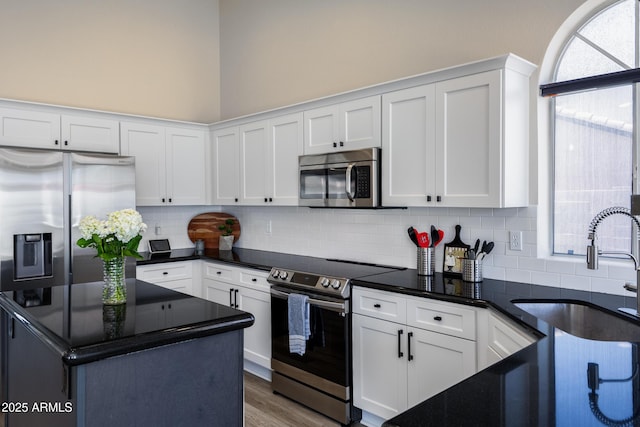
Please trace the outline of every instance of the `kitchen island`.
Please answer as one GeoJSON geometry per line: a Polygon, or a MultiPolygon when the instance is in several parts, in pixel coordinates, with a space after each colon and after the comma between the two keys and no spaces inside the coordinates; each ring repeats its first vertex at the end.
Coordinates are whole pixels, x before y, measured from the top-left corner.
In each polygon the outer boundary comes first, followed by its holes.
{"type": "Polygon", "coordinates": [[[6,427],[43,425],[54,426],[149,425],[160,426],[189,425],[208,425],[241,426],[243,393],[243,329],[252,325],[254,320],[251,314],[169,290],[134,279],[127,279],[127,304],[119,306],[103,306],[101,299],[102,282],[78,284],[0,293],[0,307],[2,315],[2,409],[6,427]]]}

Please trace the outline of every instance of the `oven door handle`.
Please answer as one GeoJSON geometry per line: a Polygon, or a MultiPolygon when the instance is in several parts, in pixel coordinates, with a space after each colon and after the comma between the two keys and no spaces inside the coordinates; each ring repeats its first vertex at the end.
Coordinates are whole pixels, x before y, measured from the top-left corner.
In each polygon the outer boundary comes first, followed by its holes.
{"type": "MultiPolygon", "coordinates": [[[[313,298],[309,297],[308,300],[309,304],[318,307],[326,309],[332,311],[341,313],[345,313],[345,303],[326,301],[313,298]]],[[[283,299],[288,299],[288,293],[279,291],[272,288],[270,292],[272,296],[283,299]]]]}

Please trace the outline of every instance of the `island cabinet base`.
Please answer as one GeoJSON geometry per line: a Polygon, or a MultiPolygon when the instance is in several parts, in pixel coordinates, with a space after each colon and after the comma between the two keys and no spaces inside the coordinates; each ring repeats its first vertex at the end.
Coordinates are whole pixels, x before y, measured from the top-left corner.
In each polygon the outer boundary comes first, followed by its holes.
{"type": "MultiPolygon", "coordinates": [[[[17,321],[8,330],[4,328],[3,351],[3,403],[11,402],[15,406],[4,412],[4,427],[14,427],[42,425],[53,426],[175,426],[179,425],[200,426],[243,426],[243,330],[239,329],[103,359],[76,366],[66,366],[58,355],[17,321]]],[[[5,328],[8,322],[6,316],[3,320],[5,328]]]]}
{"type": "Polygon", "coordinates": [[[107,359],[77,367],[75,383],[77,388],[77,426],[115,426],[134,425],[165,426],[189,425],[226,426],[243,426],[243,330],[238,330],[107,359]]]}

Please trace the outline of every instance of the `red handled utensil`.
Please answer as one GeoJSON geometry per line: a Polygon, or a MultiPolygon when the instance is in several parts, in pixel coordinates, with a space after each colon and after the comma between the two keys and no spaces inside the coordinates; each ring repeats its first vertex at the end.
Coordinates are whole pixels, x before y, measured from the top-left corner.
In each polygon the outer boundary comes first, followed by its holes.
{"type": "Polygon", "coordinates": [[[428,233],[424,232],[419,232],[418,234],[417,232],[418,243],[421,248],[425,248],[429,247],[430,243],[429,237],[428,233]]]}

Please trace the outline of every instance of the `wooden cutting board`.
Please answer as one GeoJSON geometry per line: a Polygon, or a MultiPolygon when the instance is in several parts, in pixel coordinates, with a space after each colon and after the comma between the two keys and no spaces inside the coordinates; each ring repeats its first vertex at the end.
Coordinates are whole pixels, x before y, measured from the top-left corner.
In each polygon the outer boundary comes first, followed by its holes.
{"type": "Polygon", "coordinates": [[[223,233],[217,228],[224,224],[226,220],[230,218],[234,220],[234,224],[232,227],[234,237],[234,242],[239,239],[241,231],[240,224],[236,217],[227,213],[217,212],[199,214],[192,218],[188,225],[188,235],[191,241],[195,243],[196,240],[200,239],[204,240],[206,249],[217,249],[219,246],[219,236],[223,233]]]}

